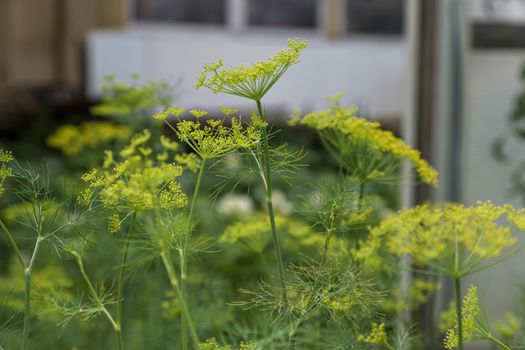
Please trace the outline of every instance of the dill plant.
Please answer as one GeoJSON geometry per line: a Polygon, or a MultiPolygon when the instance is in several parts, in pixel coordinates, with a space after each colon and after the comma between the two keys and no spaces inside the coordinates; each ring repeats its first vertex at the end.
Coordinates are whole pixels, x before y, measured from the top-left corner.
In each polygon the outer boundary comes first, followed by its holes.
{"type": "Polygon", "coordinates": [[[60,244],[61,240],[60,235],[73,226],[79,223],[84,216],[96,209],[92,205],[80,206],[72,205],[68,199],[64,200],[57,199],[50,184],[50,171],[45,167],[38,171],[29,165],[23,166],[16,162],[10,151],[0,150],[0,172],[1,176],[0,187],[3,193],[2,183],[10,177],[14,184],[13,193],[25,209],[23,217],[19,223],[28,232],[32,233],[31,238],[33,245],[27,258],[19,244],[4,221],[0,219],[0,227],[7,237],[15,253],[16,259],[24,274],[24,294],[23,325],[21,341],[22,350],[29,349],[31,323],[32,275],[39,258],[40,252],[45,243],[56,249],[60,244]]]}
{"type": "MultiPolygon", "coordinates": [[[[274,56],[265,61],[261,61],[247,67],[242,65],[225,68],[222,60],[209,64],[204,65],[204,70],[197,78],[195,89],[205,87],[216,93],[224,93],[249,99],[255,102],[258,115],[265,121],[265,113],[262,103],[262,99],[292,65],[298,62],[301,51],[307,47],[307,41],[301,40],[289,40],[287,49],[278,51],[274,56]]],[[[272,164],[268,133],[266,126],[261,125],[262,135],[262,150],[256,157],[262,180],[266,188],[267,206],[273,242],[278,268],[283,300],[287,303],[285,268],[283,262],[279,238],[276,228],[272,197],[272,164]]]]}
{"type": "MultiPolygon", "coordinates": [[[[177,144],[163,138],[161,142],[164,152],[153,157],[153,149],[147,144],[152,135],[147,129],[141,133],[137,134],[131,139],[130,143],[119,152],[118,157],[107,151],[102,170],[94,169],[85,174],[82,178],[89,186],[79,195],[79,201],[84,204],[97,198],[105,208],[109,209],[112,213],[108,218],[108,227],[111,232],[118,233],[124,220],[129,219],[117,284],[116,312],[114,322],[115,330],[120,350],[124,348],[122,333],[122,312],[123,292],[129,249],[134,227],[138,214],[149,211],[158,211],[162,209],[182,208],[187,205],[188,199],[181,186],[176,180],[183,172],[182,166],[166,162],[168,158],[168,151],[173,151],[177,149],[177,144]]],[[[172,262],[164,242],[160,242],[159,246],[162,259],[171,282],[179,293],[178,284],[174,278],[172,262]]],[[[74,255],[82,271],[82,266],[76,255],[74,255]]],[[[192,326],[194,340],[197,341],[195,332],[192,326]]]]}
{"type": "MultiPolygon", "coordinates": [[[[174,128],[167,120],[169,115],[174,115],[177,119],[186,111],[182,108],[172,107],[153,116],[155,119],[162,120],[173,130],[179,140],[187,144],[199,157],[198,173],[189,211],[187,227],[180,253],[180,270],[181,282],[180,287],[182,300],[186,300],[186,293],[187,267],[189,255],[189,242],[193,228],[194,213],[207,161],[215,161],[241,148],[257,147],[261,137],[260,127],[265,123],[257,116],[253,116],[250,124],[244,127],[240,118],[230,117],[236,111],[228,108],[223,109],[226,118],[214,119],[209,119],[203,123],[200,119],[208,113],[200,110],[190,110],[190,113],[196,120],[179,120],[174,128]],[[229,127],[225,126],[226,119],[231,123],[229,127]]],[[[182,318],[182,338],[183,350],[188,348],[186,336],[187,318],[182,318]]]]}
{"type": "Polygon", "coordinates": [[[475,206],[467,207],[461,204],[450,203],[440,204],[426,204],[403,210],[380,223],[379,225],[371,229],[369,238],[355,253],[356,258],[361,260],[366,265],[372,268],[384,262],[381,252],[397,256],[409,255],[419,272],[444,276],[451,278],[454,282],[455,303],[457,324],[457,346],[461,350],[464,342],[463,315],[461,295],[461,282],[464,277],[492,266],[511,256],[523,247],[514,248],[517,242],[515,232],[525,230],[525,209],[518,210],[509,205],[497,206],[489,202],[480,202],[475,206]]]}

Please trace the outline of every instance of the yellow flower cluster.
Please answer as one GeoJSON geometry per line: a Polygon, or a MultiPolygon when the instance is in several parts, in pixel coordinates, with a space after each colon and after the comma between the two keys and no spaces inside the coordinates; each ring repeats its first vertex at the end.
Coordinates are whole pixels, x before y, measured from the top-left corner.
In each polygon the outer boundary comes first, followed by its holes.
{"type": "MultiPolygon", "coordinates": [[[[209,159],[219,157],[232,152],[240,148],[248,148],[256,146],[260,142],[262,135],[261,126],[265,125],[260,116],[256,115],[252,116],[250,124],[244,126],[239,118],[235,118],[209,119],[205,122],[200,122],[200,118],[207,113],[199,110],[191,110],[190,113],[198,120],[180,120],[173,129],[180,141],[184,142],[198,154],[202,159],[209,159]],[[224,125],[227,119],[230,123],[229,127],[224,125]]],[[[167,123],[166,119],[171,113],[177,117],[184,113],[184,108],[171,107],[166,110],[153,116],[156,119],[163,120],[167,123]]]]}
{"type": "Polygon", "coordinates": [[[276,82],[286,71],[290,66],[298,62],[301,51],[308,46],[307,40],[289,40],[288,41],[288,48],[277,52],[274,56],[265,61],[261,61],[247,67],[242,65],[225,68],[222,59],[215,63],[204,65],[204,70],[197,78],[196,89],[203,87],[209,88],[215,93],[224,93],[256,100],[260,100],[276,82]]]}
{"type": "MultiPolygon", "coordinates": [[[[146,145],[152,135],[146,130],[134,136],[129,144],[118,154],[122,160],[116,162],[111,152],[106,153],[106,158],[104,162],[105,169],[101,170],[95,169],[83,175],[82,180],[88,183],[88,188],[82,192],[79,201],[86,203],[90,201],[94,192],[98,192],[104,205],[108,207],[126,206],[133,210],[148,209],[158,207],[166,209],[183,207],[187,204],[188,198],[182,191],[180,184],[174,180],[182,174],[182,167],[173,163],[157,162],[152,159],[152,149],[146,145]]],[[[116,218],[112,218],[110,225],[114,230],[118,227],[116,218]]]]}
{"type": "Polygon", "coordinates": [[[103,101],[90,109],[91,113],[98,116],[121,117],[136,117],[138,113],[142,112],[147,113],[152,109],[159,106],[166,106],[171,98],[171,90],[168,83],[160,81],[151,81],[143,85],[133,84],[128,84],[115,82],[113,77],[107,77],[106,82],[102,87],[102,93],[104,94],[103,101]]]}
{"type": "Polygon", "coordinates": [[[514,245],[517,241],[513,234],[516,229],[520,231],[525,230],[525,209],[516,210],[510,205],[497,206],[489,202],[478,202],[476,206],[467,207],[461,204],[449,203],[438,205],[426,204],[400,211],[397,215],[392,216],[370,230],[370,238],[363,244],[361,249],[355,252],[358,259],[377,264],[374,260],[381,248],[394,255],[411,255],[414,263],[423,266],[429,266],[440,273],[455,277],[465,275],[479,268],[485,260],[500,256],[504,250],[514,245]],[[450,265],[457,250],[461,248],[459,266],[450,265]]]}
{"type": "MultiPolygon", "coordinates": [[[[271,227],[267,215],[263,213],[255,213],[257,214],[247,216],[227,227],[219,239],[220,242],[239,246],[250,251],[262,253],[267,245],[271,240],[271,227]]],[[[314,248],[321,252],[324,245],[324,236],[313,231],[310,225],[290,217],[277,214],[275,218],[278,232],[283,232],[283,245],[291,249],[299,247],[297,246],[314,248]]],[[[340,238],[333,237],[329,250],[330,256],[339,256],[347,254],[346,245],[340,238]]]]}
{"type": "Polygon", "coordinates": [[[384,323],[379,324],[375,323],[372,324],[372,329],[369,335],[365,337],[363,334],[358,337],[358,341],[365,342],[373,344],[378,344],[387,345],[388,343],[387,338],[387,334],[386,332],[384,323]]]}
{"type": "MultiPolygon", "coordinates": [[[[477,319],[480,314],[479,300],[478,299],[476,286],[471,286],[468,290],[461,307],[462,313],[462,327],[463,339],[466,340],[472,339],[478,336],[477,331],[477,319]]],[[[446,333],[444,340],[445,349],[453,349],[457,347],[458,343],[458,322],[456,318],[456,324],[454,328],[450,328],[446,333]]]]}
{"type": "Polygon", "coordinates": [[[124,142],[128,140],[131,134],[131,130],[129,127],[108,122],[86,122],[79,125],[63,125],[47,138],[47,142],[48,146],[59,150],[66,155],[71,156],[79,155],[83,150],[92,149],[107,145],[113,142],[124,142]]]}
{"type": "Polygon", "coordinates": [[[421,158],[420,152],[410,147],[402,140],[397,138],[392,132],[380,129],[380,123],[369,121],[356,115],[357,108],[345,108],[335,104],[330,109],[317,112],[310,113],[301,118],[299,115],[294,115],[289,125],[303,125],[314,129],[318,132],[329,151],[347,166],[351,166],[364,181],[387,176],[393,169],[388,168],[398,168],[388,161],[388,156],[396,160],[408,160],[416,170],[421,180],[425,183],[437,186],[438,182],[438,175],[435,169],[430,166],[427,161],[421,158]]]}
{"type": "Polygon", "coordinates": [[[11,168],[8,167],[8,163],[9,163],[14,160],[14,158],[11,151],[3,150],[5,149],[0,149],[0,195],[2,195],[5,190],[6,189],[2,186],[7,177],[11,176],[11,168]]]}

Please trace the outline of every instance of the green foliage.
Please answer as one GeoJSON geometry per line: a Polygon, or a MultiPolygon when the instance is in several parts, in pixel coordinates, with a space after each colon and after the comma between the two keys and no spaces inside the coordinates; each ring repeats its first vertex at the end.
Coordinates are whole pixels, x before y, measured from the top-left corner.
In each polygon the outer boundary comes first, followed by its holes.
{"type": "MultiPolygon", "coordinates": [[[[437,185],[437,173],[419,154],[392,133],[356,114],[356,109],[340,107],[338,94],[328,109],[293,118],[292,124],[312,128],[311,134],[284,127],[284,132],[269,123],[261,99],[299,58],[307,42],[290,39],[287,47],[268,60],[249,65],[225,68],[222,62],[206,65],[195,86],[254,100],[257,112],[244,119],[234,108],[220,106],[222,116],[211,116],[204,110],[170,106],[172,94],[167,84],[156,82],[127,85],[108,80],[101,103],[91,111],[110,120],[63,126],[47,139],[50,146],[61,150],[65,157],[59,169],[74,170],[61,178],[65,185],[60,188],[53,167],[17,163],[9,151],[0,150],[0,252],[0,347],[30,349],[199,349],[204,350],[307,349],[420,349],[418,328],[403,325],[398,316],[420,307],[441,287],[436,281],[415,276],[407,287],[402,281],[398,269],[399,258],[408,255],[419,272],[451,276],[459,284],[461,277],[488,267],[519,250],[515,231],[525,230],[525,213],[508,205],[496,206],[487,201],[470,208],[459,204],[427,204],[390,214],[398,205],[395,194],[399,183],[398,168],[403,161],[409,161],[423,183],[437,185]],[[311,145],[324,144],[324,151],[311,145]]],[[[505,349],[483,318],[474,288],[448,312],[446,346],[461,348],[463,341],[486,339],[505,349]]],[[[517,340],[518,322],[511,316],[493,326],[506,342],[517,340]]]]}

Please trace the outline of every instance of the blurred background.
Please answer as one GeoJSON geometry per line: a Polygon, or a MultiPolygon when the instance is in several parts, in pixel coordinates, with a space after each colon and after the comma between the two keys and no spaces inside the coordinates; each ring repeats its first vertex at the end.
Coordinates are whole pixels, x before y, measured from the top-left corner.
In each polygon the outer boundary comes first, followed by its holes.
{"type": "MultiPolygon", "coordinates": [[[[121,0],[0,0],[0,143],[14,149],[19,158],[39,158],[52,151],[45,139],[62,124],[93,120],[89,109],[100,101],[106,76],[112,75],[115,81],[131,84],[160,80],[169,83],[176,104],[191,108],[215,110],[222,104],[245,110],[251,107],[237,98],[193,89],[194,80],[204,64],[219,58],[231,64],[247,63],[264,58],[286,45],[287,38],[301,38],[311,41],[298,64],[291,69],[265,99],[273,119],[284,122],[295,108],[305,112],[327,107],[325,96],[345,91],[344,103],[358,105],[362,115],[380,121],[416,148],[440,171],[440,188],[401,186],[399,194],[401,206],[407,206],[427,200],[458,201],[470,204],[480,200],[492,200],[498,204],[509,203],[521,207],[525,198],[525,11],[525,0],[121,0]]],[[[473,277],[472,282],[478,285],[492,319],[501,318],[505,310],[525,307],[519,303],[524,272],[525,252],[518,257],[473,277]]],[[[443,301],[448,297],[445,287],[443,301]]]]}

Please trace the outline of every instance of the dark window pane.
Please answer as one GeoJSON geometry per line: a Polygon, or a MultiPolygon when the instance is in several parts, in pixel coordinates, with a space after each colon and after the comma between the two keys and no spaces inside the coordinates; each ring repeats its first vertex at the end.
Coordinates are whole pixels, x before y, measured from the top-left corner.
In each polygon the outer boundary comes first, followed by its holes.
{"type": "Polygon", "coordinates": [[[348,0],[347,5],[347,25],[349,33],[400,35],[403,33],[404,9],[404,0],[348,0]]]}
{"type": "Polygon", "coordinates": [[[521,25],[490,23],[484,23],[474,23],[472,29],[472,42],[474,48],[494,49],[511,48],[517,48],[521,49],[525,48],[525,25],[521,25]]]}
{"type": "Polygon", "coordinates": [[[136,15],[137,19],[160,21],[183,22],[225,23],[225,0],[136,0],[136,15]]]}
{"type": "Polygon", "coordinates": [[[250,0],[249,5],[249,23],[253,25],[284,27],[316,27],[316,8],[317,0],[250,0]]]}

